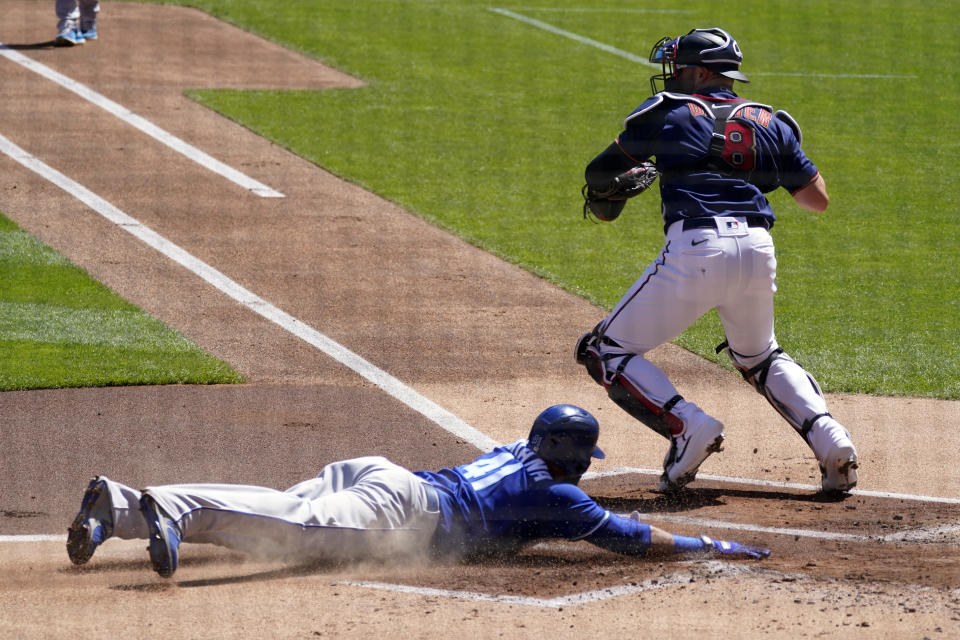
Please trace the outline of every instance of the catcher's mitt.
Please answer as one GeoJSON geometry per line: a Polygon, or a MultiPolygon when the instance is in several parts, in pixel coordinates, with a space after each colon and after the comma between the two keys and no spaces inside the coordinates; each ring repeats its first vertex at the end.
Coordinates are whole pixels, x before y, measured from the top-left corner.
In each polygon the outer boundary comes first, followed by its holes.
{"type": "Polygon", "coordinates": [[[581,190],[584,200],[583,211],[584,219],[592,216],[598,220],[609,222],[616,219],[620,214],[625,205],[627,199],[634,197],[648,189],[656,179],[658,174],[656,169],[652,163],[644,162],[615,177],[603,192],[596,190],[585,184],[581,190]]]}

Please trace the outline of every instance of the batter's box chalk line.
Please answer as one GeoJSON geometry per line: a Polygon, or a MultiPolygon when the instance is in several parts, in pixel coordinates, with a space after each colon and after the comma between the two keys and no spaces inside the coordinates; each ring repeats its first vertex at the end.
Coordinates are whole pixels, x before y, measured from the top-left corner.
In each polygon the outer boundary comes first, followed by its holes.
{"type": "MultiPolygon", "coordinates": [[[[648,579],[635,583],[620,585],[548,598],[441,589],[428,587],[368,581],[340,581],[334,584],[432,597],[556,609],[577,606],[654,590],[666,587],[687,584],[709,577],[711,579],[730,578],[744,575],[771,573],[779,577],[786,574],[757,569],[747,566],[717,561],[691,561],[704,570],[696,573],[683,571],[648,579]]],[[[796,580],[807,576],[795,576],[796,580]]]]}

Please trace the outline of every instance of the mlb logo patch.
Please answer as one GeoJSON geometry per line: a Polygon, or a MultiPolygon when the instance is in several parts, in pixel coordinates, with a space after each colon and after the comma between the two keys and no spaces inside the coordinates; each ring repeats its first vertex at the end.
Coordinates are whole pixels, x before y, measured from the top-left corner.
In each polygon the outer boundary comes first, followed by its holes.
{"type": "Polygon", "coordinates": [[[741,218],[731,216],[727,217],[717,217],[716,222],[719,236],[736,237],[747,236],[749,232],[748,225],[745,218],[741,218]]]}

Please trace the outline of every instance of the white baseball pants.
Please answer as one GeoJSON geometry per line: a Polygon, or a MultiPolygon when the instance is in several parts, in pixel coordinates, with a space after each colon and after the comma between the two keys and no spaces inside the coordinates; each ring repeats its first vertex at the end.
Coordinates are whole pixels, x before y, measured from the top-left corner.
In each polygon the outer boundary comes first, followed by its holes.
{"type": "MultiPolygon", "coordinates": [[[[317,476],[283,491],[257,486],[221,484],[184,484],[149,487],[145,490],[175,521],[181,530],[183,542],[209,543],[266,557],[293,559],[374,559],[426,553],[439,519],[439,511],[434,488],[407,470],[382,457],[364,457],[330,464],[317,476]]],[[[148,530],[140,509],[140,491],[107,479],[112,505],[113,535],[125,539],[148,537],[148,530]]]]}
{"type": "MultiPolygon", "coordinates": [[[[671,225],[667,232],[664,246],[657,258],[626,293],[604,322],[603,334],[621,345],[624,350],[641,356],[630,359],[623,372],[653,402],[661,407],[677,394],[675,387],[661,370],[642,356],[659,345],[675,338],[709,310],[716,308],[722,322],[731,348],[738,353],[765,357],[776,346],[774,332],[773,294],[776,290],[776,262],[773,241],[769,231],[762,227],[748,227],[744,218],[717,218],[718,228],[700,228],[684,231],[681,222],[671,225]]],[[[687,424],[695,420],[702,411],[690,402],[681,402],[672,409],[687,424]]],[[[616,360],[607,366],[616,367],[616,360]]]]}
{"type": "Polygon", "coordinates": [[[748,227],[743,218],[716,218],[723,229],[700,228],[684,231],[681,223],[674,223],[667,231],[664,247],[658,257],[626,293],[605,322],[604,334],[634,352],[642,355],[659,345],[675,338],[709,310],[716,308],[724,327],[730,346],[740,354],[758,354],[766,352],[774,339],[773,295],[776,290],[776,262],[773,241],[769,231],[762,227],[748,227]]]}
{"type": "MultiPolygon", "coordinates": [[[[605,365],[609,370],[622,366],[622,373],[642,396],[661,408],[678,394],[664,372],[642,356],[655,347],[674,338],[712,308],[718,311],[736,367],[745,371],[766,367],[760,389],[773,407],[798,431],[813,450],[819,462],[833,470],[837,456],[845,457],[854,450],[847,430],[828,414],[825,399],[814,377],[780,350],[775,337],[773,296],[776,290],[776,260],[772,237],[765,227],[749,227],[744,218],[717,217],[715,227],[683,229],[682,221],[669,226],[662,252],[621,300],[603,323],[602,334],[620,345],[621,349],[601,344],[601,352],[610,356],[605,365]],[[625,359],[630,352],[638,355],[625,359]]],[[[706,414],[694,404],[682,399],[669,410],[682,421],[684,430],[701,422],[706,414]]]]}

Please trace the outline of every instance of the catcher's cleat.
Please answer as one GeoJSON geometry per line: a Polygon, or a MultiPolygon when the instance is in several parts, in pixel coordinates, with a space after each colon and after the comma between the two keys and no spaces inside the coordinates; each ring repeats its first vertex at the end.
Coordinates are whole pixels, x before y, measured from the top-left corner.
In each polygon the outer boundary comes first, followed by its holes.
{"type": "Polygon", "coordinates": [[[682,434],[671,439],[671,446],[664,460],[664,471],[660,478],[660,491],[677,491],[695,479],[698,468],[710,454],[721,451],[725,436],[722,423],[704,413],[706,419],[695,427],[688,426],[682,434]]]}
{"type": "Polygon", "coordinates": [[[162,577],[167,578],[171,577],[178,567],[178,549],[181,539],[181,532],[173,520],[155,501],[149,494],[144,494],[141,498],[140,502],[149,532],[149,543],[148,550],[153,569],[162,577]]]}
{"type": "Polygon", "coordinates": [[[822,477],[822,492],[829,493],[849,492],[856,486],[858,479],[858,457],[855,449],[852,444],[837,448],[826,462],[820,465],[822,477]]]}
{"type": "Polygon", "coordinates": [[[112,535],[113,526],[110,495],[103,477],[97,476],[91,480],[83,496],[80,509],[73,522],[68,529],[67,552],[72,564],[82,565],[89,561],[97,547],[112,535]]]}

